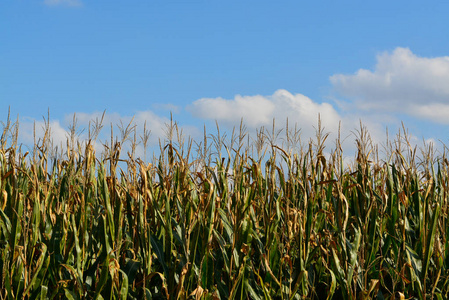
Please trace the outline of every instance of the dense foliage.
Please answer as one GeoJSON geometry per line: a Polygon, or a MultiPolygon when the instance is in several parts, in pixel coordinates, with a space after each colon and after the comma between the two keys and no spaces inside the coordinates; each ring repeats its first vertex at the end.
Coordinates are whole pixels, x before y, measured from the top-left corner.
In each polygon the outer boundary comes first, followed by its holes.
{"type": "Polygon", "coordinates": [[[418,155],[405,136],[398,136],[396,141],[387,144],[382,159],[362,127],[355,139],[359,149],[352,163],[345,165],[338,139],[335,151],[325,154],[324,149],[325,134],[318,128],[316,140],[299,147],[297,132],[285,131],[287,136],[278,143],[275,132],[259,131],[257,137],[249,142],[244,128],[228,139],[220,135],[206,136],[199,144],[179,138],[173,141],[177,129],[176,124],[170,124],[167,141],[161,144],[161,154],[149,164],[135,157],[133,151],[120,160],[123,143],[131,131],[126,130],[122,140],[111,140],[102,155],[96,155],[92,136],[80,145],[69,137],[64,155],[51,155],[47,135],[37,141],[30,153],[24,153],[18,145],[13,124],[7,123],[0,142],[0,299],[82,299],[150,299],[154,298],[189,299],[391,299],[399,298],[449,299],[449,283],[448,196],[449,164],[444,154],[434,158],[432,148],[426,148],[418,155]]]}

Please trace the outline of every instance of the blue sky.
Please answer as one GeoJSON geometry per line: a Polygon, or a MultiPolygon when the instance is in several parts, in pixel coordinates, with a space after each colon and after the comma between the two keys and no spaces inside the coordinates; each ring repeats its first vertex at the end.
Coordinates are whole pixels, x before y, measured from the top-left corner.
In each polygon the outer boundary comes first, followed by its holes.
{"type": "Polygon", "coordinates": [[[286,118],[302,127],[305,135],[311,135],[319,113],[328,132],[336,131],[339,120],[346,132],[356,129],[360,118],[376,140],[381,141],[386,127],[395,132],[403,120],[415,140],[449,141],[449,100],[449,1],[165,1],[3,0],[0,4],[0,119],[5,120],[9,106],[13,116],[19,115],[24,143],[30,141],[30,124],[41,121],[49,108],[56,138],[62,139],[74,112],[82,127],[106,109],[106,122],[129,121],[133,115],[138,126],[146,120],[151,125],[154,139],[164,134],[162,128],[172,112],[175,120],[192,136],[200,136],[203,124],[213,127],[215,119],[226,128],[236,125],[242,117],[250,129],[270,125],[274,117],[280,125],[286,118]]]}

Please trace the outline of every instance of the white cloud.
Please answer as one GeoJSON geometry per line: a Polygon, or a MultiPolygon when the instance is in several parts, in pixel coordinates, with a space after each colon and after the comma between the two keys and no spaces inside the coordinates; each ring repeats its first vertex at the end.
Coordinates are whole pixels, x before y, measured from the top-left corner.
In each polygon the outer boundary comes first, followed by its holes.
{"type": "MultiPolygon", "coordinates": [[[[46,122],[42,121],[38,121],[26,118],[19,122],[19,135],[21,142],[30,148],[33,144],[36,138],[36,142],[40,141],[44,138],[44,134],[46,129],[46,122]]],[[[53,120],[48,123],[50,130],[50,139],[55,147],[57,147],[60,149],[62,144],[63,148],[66,144],[68,132],[61,124],[59,120],[53,120]]]]}
{"type": "Polygon", "coordinates": [[[194,101],[192,105],[188,106],[187,110],[191,112],[194,116],[204,119],[213,119],[230,125],[233,124],[238,124],[242,118],[248,126],[257,127],[269,124],[271,122],[275,108],[275,105],[273,101],[263,96],[242,96],[238,95],[232,100],[228,100],[221,98],[205,98],[194,101]]]}
{"type": "MultiPolygon", "coordinates": [[[[284,146],[285,122],[288,117],[290,129],[296,123],[301,135],[301,142],[304,146],[310,139],[315,140],[316,127],[319,114],[326,133],[331,133],[326,144],[325,152],[328,153],[336,147],[334,143],[337,136],[337,131],[340,120],[342,125],[341,130],[344,153],[351,158],[356,148],[355,140],[357,136],[356,132],[360,127],[360,114],[339,114],[330,103],[318,103],[301,94],[292,94],[285,90],[278,90],[271,96],[236,96],[233,100],[218,99],[202,99],[194,102],[188,109],[195,115],[203,119],[217,119],[220,125],[238,126],[242,117],[249,130],[248,133],[254,138],[254,129],[264,126],[270,132],[274,117],[276,121],[276,129],[284,129],[277,142],[279,146],[284,146]],[[251,122],[245,122],[246,116],[251,122]]],[[[105,113],[103,122],[104,126],[94,146],[97,156],[104,152],[104,143],[110,145],[111,123],[113,127],[113,134],[120,142],[121,136],[118,124],[135,126],[136,137],[139,144],[135,153],[136,157],[144,158],[146,154],[147,161],[151,159],[152,154],[159,151],[159,138],[165,145],[167,124],[170,123],[170,119],[156,114],[151,111],[141,111],[136,113],[134,117],[117,113],[105,113]],[[147,152],[145,153],[141,140],[145,121],[147,129],[152,131],[148,143],[147,152]]],[[[63,120],[50,120],[52,146],[58,146],[58,150],[64,152],[66,148],[69,128],[73,119],[73,115],[67,115],[63,120]]],[[[363,125],[366,126],[374,144],[381,144],[385,142],[385,124],[390,121],[366,114],[362,117],[363,125]]],[[[20,122],[20,142],[31,147],[34,141],[33,136],[33,123],[36,123],[36,138],[42,138],[45,125],[44,121],[37,121],[27,118],[23,118],[20,122]]],[[[88,135],[89,122],[100,120],[102,116],[101,112],[93,113],[76,113],[78,131],[85,129],[79,136],[79,142],[85,142],[88,135]]],[[[183,131],[185,138],[191,137],[197,142],[202,141],[202,133],[200,128],[182,125],[178,127],[183,131]]],[[[122,145],[122,158],[126,158],[131,144],[129,140],[122,145]]],[[[419,142],[418,138],[414,137],[415,142],[419,142]]],[[[133,130],[131,138],[135,137],[133,130]]],[[[389,132],[394,135],[396,131],[389,132]]],[[[214,131],[208,128],[208,132],[214,131]]],[[[226,127],[222,130],[230,129],[226,127]]]]}
{"type": "MultiPolygon", "coordinates": [[[[169,119],[157,116],[157,115],[150,111],[141,111],[133,116],[120,115],[119,113],[105,113],[102,123],[103,127],[96,143],[95,144],[95,149],[97,153],[102,153],[104,149],[103,143],[110,145],[111,133],[111,124],[113,130],[112,135],[120,141],[122,138],[122,133],[119,127],[120,126],[124,129],[129,126],[131,130],[131,135],[127,137],[130,139],[134,139],[134,131],[136,134],[136,142],[139,144],[136,149],[136,153],[138,157],[144,157],[144,150],[142,142],[142,138],[144,135],[144,125],[146,122],[146,130],[151,132],[149,137],[147,146],[150,148],[158,144],[158,139],[164,137],[164,125],[169,122],[169,119]]],[[[81,139],[88,139],[88,134],[87,129],[89,126],[89,122],[92,126],[96,120],[100,121],[103,114],[102,112],[97,112],[93,113],[76,113],[77,124],[81,128],[86,128],[81,139]]],[[[124,144],[122,151],[122,155],[130,150],[130,140],[124,144]]],[[[73,115],[67,115],[65,122],[67,124],[71,124],[73,119],[73,115]]]]}
{"type": "Polygon", "coordinates": [[[49,6],[66,5],[64,6],[78,7],[83,5],[84,4],[80,1],[82,0],[44,0],[44,4],[49,6]]]}
{"type": "MultiPolygon", "coordinates": [[[[131,141],[135,135],[137,144],[135,156],[142,158],[145,156],[142,138],[144,135],[144,126],[146,123],[146,130],[151,131],[147,145],[147,159],[151,156],[154,150],[157,154],[159,147],[159,139],[164,144],[166,140],[167,124],[171,123],[169,118],[159,116],[151,111],[139,111],[133,116],[121,115],[117,113],[105,113],[104,118],[102,123],[103,127],[94,145],[97,156],[105,151],[104,144],[110,145],[111,141],[111,126],[112,124],[114,138],[121,142],[122,136],[119,126],[126,128],[130,123],[131,133],[129,139],[122,144],[122,156],[127,159],[127,152],[131,150],[131,141]]],[[[30,150],[35,141],[42,140],[46,123],[29,118],[22,118],[19,123],[19,133],[20,143],[30,150]]],[[[50,140],[53,146],[58,148],[59,153],[66,151],[67,141],[69,134],[69,128],[73,122],[73,115],[66,115],[63,120],[50,120],[50,140]]],[[[85,113],[81,112],[75,114],[77,120],[76,125],[77,140],[82,144],[88,140],[89,122],[92,126],[96,120],[101,120],[103,112],[85,113]]],[[[188,137],[196,138],[201,135],[199,130],[195,127],[191,126],[178,125],[178,126],[187,142],[188,137]]],[[[173,139],[176,144],[177,140],[175,135],[173,139]]]]}
{"type": "Polygon", "coordinates": [[[336,90],[349,101],[340,103],[337,98],[334,102],[340,104],[338,108],[330,102],[317,102],[301,94],[292,94],[285,90],[278,90],[271,96],[251,95],[237,95],[233,99],[213,98],[203,98],[194,102],[186,108],[193,116],[205,120],[216,120],[221,124],[232,127],[237,126],[242,118],[249,128],[270,127],[274,118],[278,127],[282,128],[287,117],[290,124],[297,124],[305,138],[313,137],[319,114],[326,132],[336,133],[341,120],[342,137],[350,136],[347,141],[354,143],[354,137],[349,133],[359,128],[360,119],[367,128],[375,144],[385,143],[386,127],[394,135],[401,126],[401,117],[416,119],[423,119],[442,124],[449,124],[449,56],[439,57],[419,57],[407,48],[397,48],[392,52],[386,52],[377,56],[377,63],[373,70],[362,69],[351,75],[337,74],[330,77],[331,82],[336,90]]]}
{"type": "MultiPolygon", "coordinates": [[[[236,95],[234,99],[212,98],[204,98],[193,102],[187,109],[192,115],[198,118],[218,121],[219,125],[225,125],[229,127],[237,127],[242,119],[244,124],[251,130],[258,129],[263,126],[268,130],[271,130],[274,118],[277,129],[285,129],[287,118],[291,129],[296,125],[300,130],[302,142],[307,142],[310,138],[315,139],[316,130],[319,116],[325,133],[330,133],[327,145],[333,148],[335,139],[338,133],[339,125],[341,125],[342,138],[351,135],[351,131],[359,127],[359,119],[353,115],[340,115],[330,103],[319,103],[301,94],[294,94],[282,89],[276,91],[273,95],[267,96],[246,96],[236,95]]],[[[376,136],[384,136],[380,124],[368,121],[368,127],[374,130],[376,136]]],[[[354,149],[353,138],[349,138],[346,144],[348,148],[354,149]]]]}
{"type": "Polygon", "coordinates": [[[447,122],[449,102],[449,56],[431,58],[419,57],[406,48],[397,48],[391,53],[384,53],[377,56],[377,63],[373,71],[362,69],[358,70],[354,75],[337,74],[330,77],[331,82],[334,86],[337,92],[353,101],[348,104],[362,110],[403,113],[418,117],[440,122],[447,122]]]}
{"type": "Polygon", "coordinates": [[[253,129],[262,126],[271,126],[274,117],[278,122],[283,122],[288,118],[291,123],[298,123],[298,125],[316,125],[319,113],[324,123],[333,126],[341,119],[339,115],[330,103],[316,103],[309,98],[301,94],[292,94],[285,90],[277,90],[272,96],[244,96],[238,95],[233,99],[229,100],[221,98],[204,98],[193,102],[187,109],[193,116],[204,119],[216,120],[226,125],[233,126],[238,125],[242,118],[245,124],[253,129]]]}
{"type": "MultiPolygon", "coordinates": [[[[119,113],[105,113],[103,121],[103,130],[101,131],[107,134],[102,135],[110,138],[111,128],[112,123],[114,136],[120,139],[121,135],[120,129],[118,127],[120,124],[126,127],[131,123],[131,127],[135,127],[138,140],[143,134],[144,125],[146,124],[147,131],[151,131],[149,142],[151,146],[157,145],[159,140],[166,138],[166,125],[170,123],[170,119],[166,117],[162,117],[151,111],[139,111],[133,116],[120,115],[119,113]]],[[[90,122],[92,125],[94,120],[101,120],[103,112],[97,112],[93,113],[76,113],[77,124],[82,128],[88,128],[90,122]]],[[[180,125],[179,128],[187,135],[197,135],[198,133],[195,129],[189,126],[184,126],[180,125]]],[[[71,124],[73,119],[73,115],[68,115],[65,119],[65,124],[71,124]]]]}
{"type": "Polygon", "coordinates": [[[416,116],[421,118],[430,120],[437,123],[444,124],[449,124],[449,104],[437,103],[428,103],[430,104],[415,105],[411,105],[408,109],[409,113],[416,116]]]}
{"type": "Polygon", "coordinates": [[[242,118],[244,123],[250,129],[258,129],[263,125],[267,130],[271,130],[273,119],[275,119],[277,129],[285,129],[285,122],[288,117],[290,129],[296,124],[301,131],[301,139],[303,143],[315,138],[319,115],[325,133],[330,133],[326,145],[328,151],[335,148],[335,142],[340,124],[340,130],[342,146],[346,154],[356,153],[356,138],[359,138],[360,120],[367,131],[374,145],[379,145],[381,150],[386,141],[386,127],[388,126],[390,134],[394,137],[401,125],[400,120],[392,114],[387,112],[378,112],[374,113],[357,110],[339,112],[331,103],[319,103],[301,94],[293,94],[285,90],[278,90],[271,96],[245,96],[237,95],[233,99],[213,98],[204,98],[193,102],[187,109],[193,116],[205,120],[217,120],[220,125],[237,128],[242,118]]]}

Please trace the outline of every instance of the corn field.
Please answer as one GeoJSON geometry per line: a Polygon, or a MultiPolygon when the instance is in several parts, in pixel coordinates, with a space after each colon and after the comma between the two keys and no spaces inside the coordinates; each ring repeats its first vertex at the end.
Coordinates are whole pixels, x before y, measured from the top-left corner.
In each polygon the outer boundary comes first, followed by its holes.
{"type": "Polygon", "coordinates": [[[437,155],[430,145],[417,148],[411,145],[406,134],[399,134],[381,148],[373,144],[363,126],[353,136],[358,150],[350,164],[346,164],[339,139],[334,142],[335,150],[325,151],[326,134],[319,126],[314,140],[303,142],[297,129],[284,128],[282,139],[277,131],[260,129],[254,139],[250,138],[244,126],[236,129],[229,137],[219,131],[198,142],[183,137],[175,122],[167,125],[167,139],[160,142],[160,153],[149,162],[135,156],[136,135],[134,126],[122,127],[122,137],[104,143],[104,153],[97,154],[94,147],[100,126],[89,132],[89,137],[81,144],[68,135],[66,148],[57,155],[50,142],[50,129],[27,152],[18,144],[18,123],[4,123],[0,145],[0,299],[374,299],[449,299],[449,234],[448,214],[449,162],[444,153],[437,155]],[[123,148],[127,142],[132,146],[126,154],[123,148]]]}

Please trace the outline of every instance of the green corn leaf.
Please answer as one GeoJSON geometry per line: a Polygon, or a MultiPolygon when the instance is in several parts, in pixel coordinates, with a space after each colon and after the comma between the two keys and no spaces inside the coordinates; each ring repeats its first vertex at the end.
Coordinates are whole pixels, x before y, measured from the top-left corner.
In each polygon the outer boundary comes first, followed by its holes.
{"type": "Polygon", "coordinates": [[[46,253],[47,255],[47,246],[44,244],[40,244],[41,249],[40,250],[40,254],[37,260],[36,265],[33,271],[33,276],[30,282],[29,283],[27,288],[23,294],[28,295],[29,291],[36,286],[36,281],[46,258],[47,258],[46,253]]]}
{"type": "Polygon", "coordinates": [[[5,275],[4,281],[6,292],[7,290],[8,299],[15,299],[15,295],[11,285],[11,279],[10,272],[5,272],[4,277],[5,275]]]}
{"type": "Polygon", "coordinates": [[[213,286],[213,282],[214,278],[213,276],[214,270],[214,266],[213,257],[208,253],[207,252],[203,259],[201,265],[201,286],[206,289],[211,290],[209,289],[213,286]]]}
{"type": "Polygon", "coordinates": [[[159,262],[162,267],[163,268],[165,277],[169,276],[168,275],[168,266],[166,265],[164,252],[162,246],[158,240],[156,240],[154,236],[151,236],[150,239],[152,248],[156,254],[157,257],[159,262]]]}
{"type": "Polygon", "coordinates": [[[337,284],[336,278],[334,272],[330,269],[329,268],[329,272],[331,276],[331,283],[327,298],[326,298],[327,300],[332,299],[333,296],[335,292],[337,284]]]}
{"type": "Polygon", "coordinates": [[[138,261],[130,259],[126,264],[123,270],[127,276],[129,283],[131,284],[133,283],[138,272],[140,267],[141,263],[138,261]]]}
{"type": "Polygon", "coordinates": [[[423,277],[423,282],[428,279],[427,278],[428,270],[431,257],[433,253],[433,249],[435,242],[437,225],[438,221],[439,214],[441,209],[440,205],[437,205],[434,212],[433,213],[430,226],[430,230],[427,234],[427,238],[425,252],[424,256],[423,277]]]}
{"type": "Polygon", "coordinates": [[[65,297],[70,300],[78,300],[79,298],[74,292],[67,289],[64,289],[65,297]]]}
{"type": "Polygon", "coordinates": [[[358,254],[360,245],[361,236],[361,232],[358,228],[354,228],[355,234],[354,240],[350,245],[350,251],[349,255],[350,263],[347,278],[347,282],[351,284],[352,280],[353,273],[356,267],[358,254]]]}
{"type": "Polygon", "coordinates": [[[253,288],[253,286],[248,282],[250,281],[246,281],[245,283],[246,287],[247,290],[249,295],[251,298],[251,299],[260,300],[258,299],[262,300],[262,297],[261,297],[257,294],[253,288]]]}
{"type": "MultiPolygon", "coordinates": [[[[11,243],[13,251],[15,251],[17,244],[22,232],[22,227],[21,222],[23,215],[23,210],[24,206],[23,195],[19,195],[16,205],[17,205],[16,210],[15,216],[13,217],[12,224],[12,229],[10,239],[12,239],[11,243]]],[[[12,255],[11,259],[13,259],[12,255]]],[[[12,260],[11,261],[12,264],[12,260]]]]}
{"type": "Polygon", "coordinates": [[[230,270],[230,263],[231,263],[230,259],[226,250],[226,244],[222,236],[214,229],[214,235],[219,244],[221,252],[216,254],[221,255],[222,255],[223,259],[223,262],[225,267],[225,271],[229,274],[230,270]]]}
{"type": "Polygon", "coordinates": [[[7,239],[10,236],[11,232],[11,224],[10,220],[6,215],[2,209],[0,209],[0,225],[3,231],[6,235],[7,239]]]}
{"type": "Polygon", "coordinates": [[[221,223],[222,223],[227,235],[228,235],[230,241],[231,240],[232,240],[234,235],[233,228],[227,217],[226,213],[223,209],[219,208],[218,207],[218,212],[220,215],[221,219],[221,223]]]}
{"type": "Polygon", "coordinates": [[[417,282],[420,287],[421,287],[421,281],[418,279],[421,278],[422,272],[422,262],[420,259],[418,254],[411,248],[407,245],[406,248],[406,252],[408,261],[412,268],[411,272],[412,276],[411,275],[412,282],[417,282]]]}
{"type": "Polygon", "coordinates": [[[122,274],[122,280],[120,288],[120,298],[124,300],[127,299],[128,295],[128,277],[126,273],[121,270],[118,271],[122,274]]]}
{"type": "Polygon", "coordinates": [[[39,299],[41,300],[45,300],[47,299],[48,287],[46,286],[41,286],[40,294],[39,295],[39,299]]]}
{"type": "Polygon", "coordinates": [[[71,222],[74,238],[76,258],[76,266],[77,276],[78,278],[82,278],[83,271],[82,267],[84,259],[82,255],[82,252],[79,241],[77,226],[75,218],[75,215],[72,215],[71,222]]]}
{"type": "Polygon", "coordinates": [[[96,283],[95,295],[94,299],[103,299],[103,296],[102,298],[101,293],[107,282],[109,275],[109,255],[107,255],[106,259],[103,263],[101,270],[100,277],[97,284],[96,283]]]}

